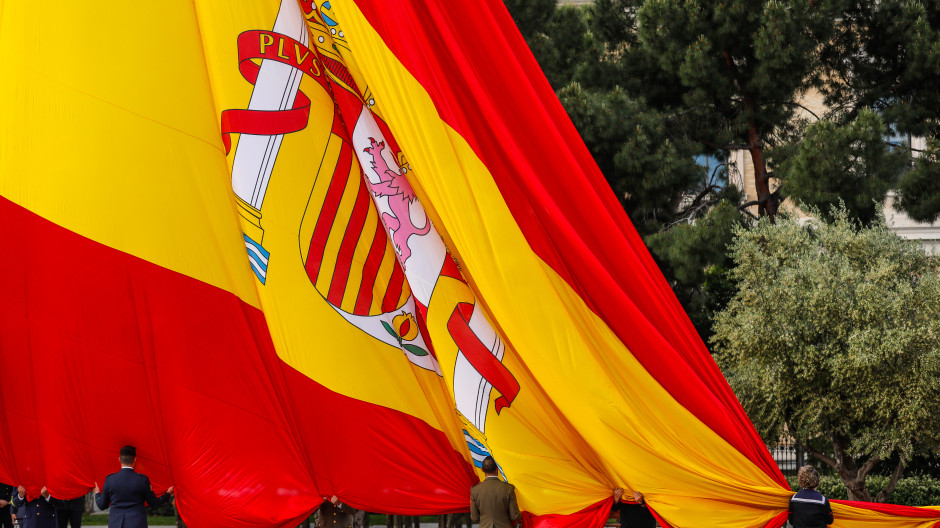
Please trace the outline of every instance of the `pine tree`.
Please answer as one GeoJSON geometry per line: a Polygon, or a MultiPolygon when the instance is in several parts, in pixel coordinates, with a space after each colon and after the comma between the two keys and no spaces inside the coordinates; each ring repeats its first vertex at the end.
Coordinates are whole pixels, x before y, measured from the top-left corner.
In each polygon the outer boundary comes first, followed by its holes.
{"type": "Polygon", "coordinates": [[[597,0],[587,8],[557,7],[553,1],[505,0],[597,162],[704,338],[710,334],[710,313],[722,306],[722,274],[730,268],[724,252],[732,228],[744,219],[701,222],[711,209],[726,202],[746,214],[745,206],[756,204],[759,214],[774,218],[784,198],[826,209],[842,200],[855,220],[871,221],[889,189],[897,191],[896,206],[918,220],[933,220],[940,215],[940,33],[940,2],[817,0],[781,1],[597,0]],[[729,183],[726,161],[734,150],[749,151],[758,195],[753,203],[743,205],[729,183]],[[810,90],[823,94],[829,110],[818,116],[800,105],[800,98],[810,90]],[[927,137],[925,152],[911,151],[907,136],[927,137]],[[707,157],[712,167],[690,163],[707,157]]]}

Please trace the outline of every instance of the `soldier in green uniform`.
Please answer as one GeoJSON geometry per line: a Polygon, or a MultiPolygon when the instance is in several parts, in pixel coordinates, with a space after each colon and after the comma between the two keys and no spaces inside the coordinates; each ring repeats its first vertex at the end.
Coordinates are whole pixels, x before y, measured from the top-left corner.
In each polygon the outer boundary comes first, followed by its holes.
{"type": "Polygon", "coordinates": [[[483,460],[482,469],[486,476],[484,480],[471,488],[471,520],[479,524],[479,528],[511,528],[514,522],[519,520],[522,516],[517,504],[514,486],[500,480],[498,476],[498,467],[493,458],[488,456],[483,460]]]}

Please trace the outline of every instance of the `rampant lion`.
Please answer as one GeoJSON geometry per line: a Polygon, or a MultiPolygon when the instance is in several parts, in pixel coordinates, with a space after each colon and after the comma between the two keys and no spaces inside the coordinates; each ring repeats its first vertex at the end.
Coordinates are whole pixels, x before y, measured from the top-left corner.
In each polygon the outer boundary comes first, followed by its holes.
{"type": "Polygon", "coordinates": [[[399,255],[403,268],[412,252],[408,246],[408,239],[413,235],[425,235],[430,231],[431,225],[426,215],[423,228],[419,228],[412,223],[410,212],[410,204],[416,200],[416,195],[404,175],[388,165],[381,153],[385,148],[384,141],[376,142],[374,138],[369,137],[371,145],[363,150],[372,156],[372,165],[380,180],[377,184],[366,178],[370,191],[377,197],[388,196],[388,201],[392,214],[382,213],[382,221],[391,233],[393,246],[399,255]]]}

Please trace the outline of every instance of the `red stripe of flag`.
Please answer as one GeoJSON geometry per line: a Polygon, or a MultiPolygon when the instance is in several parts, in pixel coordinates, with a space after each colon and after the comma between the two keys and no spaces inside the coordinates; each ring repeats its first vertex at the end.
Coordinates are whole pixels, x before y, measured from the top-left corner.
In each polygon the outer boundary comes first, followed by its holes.
{"type": "Polygon", "coordinates": [[[341,148],[338,163],[332,175],[328,190],[315,227],[311,241],[305,266],[309,277],[315,284],[320,270],[326,246],[347,181],[352,162],[352,152],[344,140],[341,148]]]}
{"type": "Polygon", "coordinates": [[[382,222],[377,222],[375,231],[370,249],[364,265],[362,279],[354,310],[354,314],[361,315],[367,315],[370,311],[373,299],[373,290],[374,286],[388,242],[382,222]]]}
{"type": "MultiPolygon", "coordinates": [[[[388,312],[398,307],[398,303],[400,299],[404,283],[405,277],[401,266],[396,257],[394,264],[394,270],[389,282],[385,295],[382,302],[381,308],[383,312],[388,312]]],[[[389,250],[392,250],[389,245],[389,250]]]]}
{"type": "Polygon", "coordinates": [[[352,266],[356,265],[353,258],[357,245],[362,235],[364,225],[371,202],[368,192],[365,188],[363,180],[359,178],[355,204],[339,251],[328,296],[328,300],[336,306],[341,306],[347,283],[352,266]]]}
{"type": "MultiPolygon", "coordinates": [[[[0,365],[17,365],[17,375],[5,377],[0,385],[2,401],[23,403],[0,407],[0,421],[17,429],[0,431],[4,450],[12,456],[0,466],[0,476],[37,491],[46,484],[57,497],[79,496],[116,469],[117,448],[128,443],[139,447],[139,468],[151,477],[156,491],[178,485],[177,505],[187,525],[243,528],[295,526],[321,504],[323,496],[338,494],[355,507],[404,515],[465,511],[468,488],[479,480],[443,432],[410,415],[334,392],[279,360],[263,313],[230,292],[106,246],[60,227],[0,196],[0,217],[9,229],[7,242],[17,249],[16,258],[0,258],[0,365]],[[52,409],[71,420],[49,419],[47,409],[52,409]],[[61,266],[62,253],[72,258],[68,266],[61,266]],[[229,434],[236,423],[238,434],[229,434]]],[[[215,241],[240,247],[242,239],[215,241]]]]}

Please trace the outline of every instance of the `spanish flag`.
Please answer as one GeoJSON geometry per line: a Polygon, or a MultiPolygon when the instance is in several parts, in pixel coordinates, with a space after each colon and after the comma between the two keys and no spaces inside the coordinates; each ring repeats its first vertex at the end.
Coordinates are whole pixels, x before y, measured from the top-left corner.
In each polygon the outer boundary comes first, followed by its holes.
{"type": "Polygon", "coordinates": [[[4,2],[0,11],[0,54],[8,67],[0,89],[0,219],[6,236],[0,273],[0,361],[4,368],[0,420],[0,481],[26,485],[33,496],[45,484],[56,498],[78,497],[119,467],[117,453],[122,444],[137,445],[140,471],[149,475],[158,491],[176,484],[178,509],[190,527],[295,526],[334,493],[352,505],[398,514],[463,511],[476,476],[435,360],[415,333],[413,296],[368,196],[348,139],[333,132],[334,105],[305,14],[296,2],[173,2],[64,5],[53,9],[31,2],[4,2]],[[235,136],[228,150],[224,127],[266,126],[235,136]]]}
{"type": "MultiPolygon", "coordinates": [[[[0,481],[26,485],[33,495],[45,484],[59,498],[78,497],[117,468],[117,451],[124,443],[138,446],[139,468],[160,489],[177,485],[177,506],[189,527],[294,526],[330,495],[368,511],[399,514],[464,512],[483,457],[493,455],[516,490],[528,527],[602,526],[610,511],[612,488],[642,491],[662,526],[778,527],[784,522],[791,491],[603,178],[499,0],[472,2],[412,0],[169,0],[144,4],[44,5],[19,0],[0,3],[0,54],[6,73],[0,85],[0,215],[7,249],[0,259],[0,397],[0,481]]],[[[940,509],[834,503],[836,527],[927,527],[940,521],[940,509]]]]}

